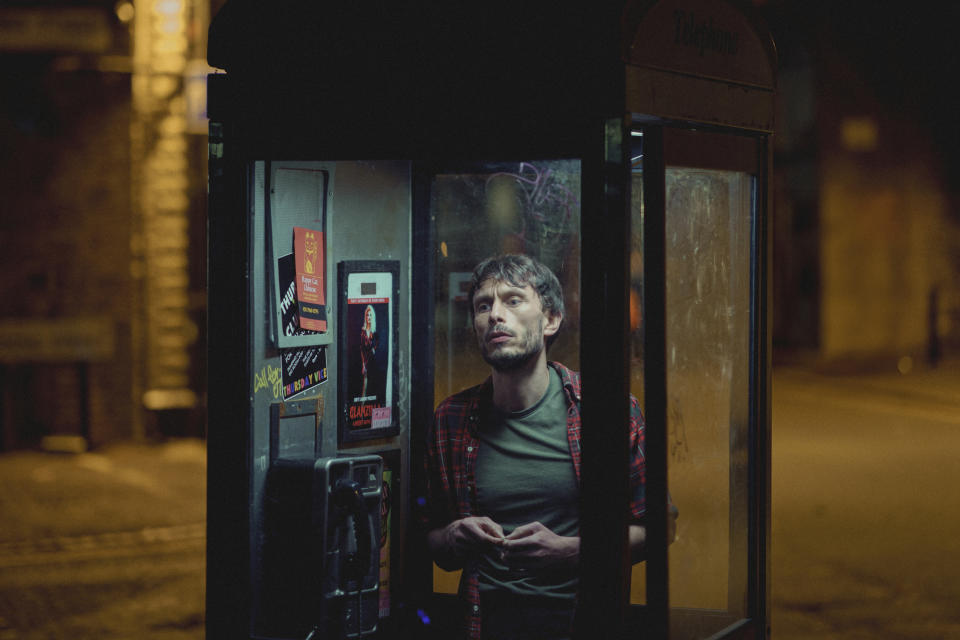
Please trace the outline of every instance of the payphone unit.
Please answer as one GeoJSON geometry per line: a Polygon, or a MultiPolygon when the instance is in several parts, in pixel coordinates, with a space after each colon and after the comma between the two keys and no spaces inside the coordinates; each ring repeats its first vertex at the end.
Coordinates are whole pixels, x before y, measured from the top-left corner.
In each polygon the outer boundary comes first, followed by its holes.
{"type": "Polygon", "coordinates": [[[310,459],[274,459],[267,477],[263,555],[264,594],[262,628],[266,635],[273,637],[361,638],[376,632],[379,615],[379,583],[383,460],[378,456],[362,456],[310,459]]]}

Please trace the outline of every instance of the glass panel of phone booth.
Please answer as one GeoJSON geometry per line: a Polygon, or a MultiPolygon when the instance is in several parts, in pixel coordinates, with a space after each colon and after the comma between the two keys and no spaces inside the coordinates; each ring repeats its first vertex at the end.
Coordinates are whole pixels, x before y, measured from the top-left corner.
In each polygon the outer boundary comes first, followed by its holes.
{"type": "MultiPolygon", "coordinates": [[[[665,205],[667,449],[668,486],[672,502],[679,510],[675,538],[669,549],[670,637],[675,640],[707,638],[747,616],[749,488],[748,462],[751,451],[748,439],[752,254],[759,152],[757,142],[746,137],[664,129],[665,205]]],[[[632,254],[631,265],[632,393],[643,399],[644,384],[641,300],[643,287],[643,131],[633,131],[632,174],[632,254]]],[[[631,595],[633,605],[646,602],[646,578],[643,565],[634,567],[631,595]]]]}
{"type": "MultiPolygon", "coordinates": [[[[567,159],[534,160],[482,163],[442,169],[434,173],[430,182],[430,216],[435,226],[435,384],[434,406],[455,392],[482,382],[489,374],[489,367],[481,358],[471,323],[467,295],[472,270],[483,258],[502,253],[524,253],[535,257],[554,271],[563,287],[566,309],[561,330],[547,356],[577,370],[579,362],[579,291],[580,161],[567,159]]],[[[456,593],[460,572],[446,572],[434,566],[434,590],[443,593],[456,593]]]]}

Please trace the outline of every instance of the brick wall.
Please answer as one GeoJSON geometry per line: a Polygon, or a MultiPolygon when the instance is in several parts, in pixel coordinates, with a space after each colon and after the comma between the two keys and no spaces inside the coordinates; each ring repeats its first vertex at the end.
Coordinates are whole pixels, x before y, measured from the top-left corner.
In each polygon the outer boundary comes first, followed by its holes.
{"type": "MultiPolygon", "coordinates": [[[[89,435],[92,444],[131,437],[134,412],[140,408],[131,396],[133,291],[135,283],[131,275],[131,103],[130,78],[128,74],[56,69],[64,63],[35,56],[5,56],[0,60],[5,88],[0,109],[0,232],[3,248],[0,254],[0,318],[38,319],[108,315],[114,328],[115,355],[107,361],[91,363],[87,369],[89,435]]],[[[79,433],[82,424],[81,377],[75,364],[65,363],[9,364],[4,367],[4,422],[4,433],[13,433],[15,446],[28,446],[47,433],[79,433]]]]}

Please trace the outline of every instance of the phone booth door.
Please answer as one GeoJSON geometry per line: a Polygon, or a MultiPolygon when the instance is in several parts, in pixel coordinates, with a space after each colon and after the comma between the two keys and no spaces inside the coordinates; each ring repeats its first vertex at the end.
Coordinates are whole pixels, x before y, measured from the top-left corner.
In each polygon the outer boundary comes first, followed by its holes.
{"type": "Polygon", "coordinates": [[[764,562],[766,483],[760,481],[768,464],[765,410],[763,281],[755,266],[764,261],[763,225],[766,137],[679,123],[669,125],[646,123],[632,127],[631,211],[632,245],[646,254],[632,263],[644,267],[631,273],[631,289],[648,304],[662,296],[663,306],[637,310],[631,349],[631,390],[644,398],[651,441],[647,446],[653,486],[665,479],[671,502],[680,508],[666,556],[650,562],[641,577],[634,571],[631,603],[659,602],[647,622],[678,640],[723,637],[750,629],[753,638],[766,633],[755,621],[763,616],[764,562]]]}
{"type": "Polygon", "coordinates": [[[630,118],[630,236],[629,285],[632,300],[630,391],[642,399],[647,419],[647,473],[651,544],[649,560],[632,574],[630,601],[636,630],[674,639],[768,637],[768,550],[770,503],[770,347],[768,325],[768,211],[775,61],[770,37],[726,3],[668,2],[652,4],[634,26],[626,71],[626,95],[630,118]],[[679,508],[679,517],[671,524],[670,504],[679,508]]]}

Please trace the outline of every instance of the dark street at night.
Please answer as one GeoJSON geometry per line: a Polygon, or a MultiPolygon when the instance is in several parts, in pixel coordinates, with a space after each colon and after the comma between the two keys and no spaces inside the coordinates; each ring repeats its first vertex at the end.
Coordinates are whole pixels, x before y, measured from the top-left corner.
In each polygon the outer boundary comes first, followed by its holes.
{"type": "MultiPolygon", "coordinates": [[[[624,635],[682,640],[960,640],[960,104],[951,90],[960,69],[960,4],[843,0],[589,0],[561,5],[544,1],[367,3],[316,0],[0,0],[0,640],[236,640],[345,634],[351,624],[380,640],[419,634],[446,640],[460,576],[477,626],[481,596],[526,596],[528,566],[489,564],[510,581],[481,577],[476,559],[511,546],[506,525],[465,552],[450,532],[482,512],[472,465],[492,412],[477,411],[443,444],[444,399],[486,378],[521,387],[532,380],[502,373],[487,356],[526,335],[525,368],[550,347],[549,358],[584,374],[546,425],[565,427],[576,477],[563,490],[547,475],[486,505],[552,491],[537,507],[570,527],[543,545],[583,560],[569,591],[544,589],[552,605],[581,600],[574,637],[624,635]],[[517,253],[536,259],[558,284],[560,307],[540,307],[556,334],[479,325],[473,293],[489,281],[471,271],[489,256],[517,253]],[[631,451],[622,437],[626,390],[638,399],[648,427],[631,408],[631,451]],[[628,473],[635,528],[609,524],[625,503],[628,473]],[[451,572],[432,562],[452,549],[451,572]]],[[[538,457],[525,449],[493,470],[538,457]]]]}

